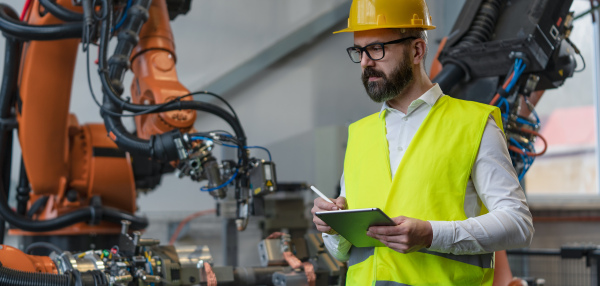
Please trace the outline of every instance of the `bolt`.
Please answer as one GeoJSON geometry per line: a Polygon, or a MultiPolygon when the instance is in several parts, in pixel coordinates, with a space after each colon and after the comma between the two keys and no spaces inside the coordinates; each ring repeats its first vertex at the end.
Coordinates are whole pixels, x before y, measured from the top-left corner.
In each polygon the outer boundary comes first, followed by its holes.
{"type": "Polygon", "coordinates": [[[123,234],[127,234],[127,233],[129,229],[130,224],[131,226],[131,222],[127,220],[121,220],[122,228],[121,233],[123,234]]]}

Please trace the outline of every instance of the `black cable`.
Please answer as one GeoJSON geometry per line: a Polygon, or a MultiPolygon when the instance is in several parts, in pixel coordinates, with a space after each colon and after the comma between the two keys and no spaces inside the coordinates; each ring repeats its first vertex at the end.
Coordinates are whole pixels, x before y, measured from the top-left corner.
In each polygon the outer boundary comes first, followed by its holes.
{"type": "Polygon", "coordinates": [[[24,251],[26,254],[30,254],[31,250],[39,248],[43,248],[51,250],[57,253],[58,254],[62,254],[63,252],[64,251],[57,246],[51,243],[47,242],[39,241],[41,242],[34,242],[30,244],[26,247],[24,251]]]}
{"type": "MultiPolygon", "coordinates": [[[[176,100],[160,105],[144,105],[132,104],[121,99],[120,95],[123,89],[122,84],[122,77],[128,63],[129,56],[134,46],[137,42],[137,35],[148,15],[143,5],[150,6],[146,0],[138,0],[136,4],[132,5],[129,10],[130,16],[127,17],[124,27],[118,35],[119,41],[115,50],[115,55],[107,62],[106,54],[108,47],[109,35],[111,30],[112,16],[110,12],[107,21],[102,22],[100,41],[99,66],[99,73],[103,88],[104,95],[103,106],[114,113],[120,113],[124,110],[135,112],[146,112],[150,109],[154,112],[161,112],[175,110],[193,109],[212,113],[224,119],[233,129],[241,143],[245,144],[245,135],[238,120],[219,107],[208,103],[176,100]],[[110,67],[107,67],[106,63],[110,62],[110,67]]],[[[157,135],[150,140],[143,140],[127,132],[120,120],[121,116],[115,116],[110,113],[103,111],[103,116],[107,129],[119,147],[137,155],[148,156],[154,159],[171,161],[179,159],[176,152],[164,153],[170,151],[164,147],[171,139],[167,137],[173,134],[163,134],[157,135]]],[[[248,160],[247,153],[240,149],[238,155],[246,166],[248,160]]],[[[111,5],[105,0],[106,5],[111,5]]]]}
{"type": "MultiPolygon", "coordinates": [[[[22,41],[11,37],[6,37],[5,41],[5,45],[2,80],[2,85],[0,88],[0,120],[5,123],[11,120],[16,120],[14,114],[10,111],[15,104],[18,86],[19,67],[21,59],[22,47],[22,41]]],[[[17,125],[11,126],[2,124],[0,130],[0,167],[2,171],[0,171],[0,176],[2,187],[7,190],[10,190],[11,170],[11,165],[13,149],[13,129],[17,125]]],[[[4,218],[0,218],[0,244],[4,243],[4,236],[6,224],[4,218]]],[[[5,195],[8,200],[9,192],[0,195],[5,195]]],[[[11,16],[17,17],[13,10],[11,16]]]]}
{"type": "Polygon", "coordinates": [[[191,136],[208,136],[212,133],[223,133],[229,136],[234,137],[234,136],[231,132],[224,130],[212,130],[210,131],[203,132],[199,132],[188,134],[191,136]]]}
{"type": "Polygon", "coordinates": [[[579,55],[582,60],[583,64],[583,67],[579,70],[574,70],[574,72],[581,72],[586,69],[586,64],[585,60],[578,47],[567,37],[565,40],[567,43],[571,45],[575,52],[575,53],[579,55]]]}
{"type": "Polygon", "coordinates": [[[161,112],[161,108],[166,108],[170,104],[177,101],[191,96],[203,94],[211,95],[219,98],[229,107],[232,112],[234,117],[239,121],[237,115],[232,107],[221,97],[211,92],[205,91],[199,91],[190,93],[177,97],[172,101],[156,105],[141,105],[144,106],[152,106],[146,110],[129,114],[118,113],[110,110],[103,106],[99,101],[93,89],[91,78],[89,52],[89,48],[86,52],[86,61],[88,86],[92,97],[97,106],[101,109],[101,111],[109,115],[117,117],[132,117],[149,114],[161,112]]]}
{"type": "MultiPolygon", "coordinates": [[[[23,157],[21,156],[20,164],[21,164],[19,173],[19,183],[17,187],[17,213],[21,215],[25,215],[27,210],[27,205],[30,198],[30,193],[31,191],[30,184],[24,163],[23,157]]],[[[30,210],[34,208],[35,203],[30,210]]]]}
{"type": "Polygon", "coordinates": [[[582,13],[581,14],[574,17],[573,21],[578,20],[587,15],[599,9],[600,9],[600,5],[596,6],[593,6],[592,4],[592,8],[582,13]]]}
{"type": "Polygon", "coordinates": [[[5,34],[18,39],[27,40],[39,40],[39,41],[77,38],[81,38],[83,33],[83,26],[81,22],[73,22],[56,25],[45,25],[39,26],[26,24],[18,20],[18,17],[15,11],[9,6],[5,4],[0,4],[0,30],[5,34]]]}
{"type": "Polygon", "coordinates": [[[32,204],[30,208],[27,212],[26,215],[27,218],[32,218],[41,208],[41,207],[45,206],[49,198],[49,196],[42,196],[42,197],[38,199],[32,204]]]}
{"type": "Polygon", "coordinates": [[[8,204],[3,187],[0,191],[0,215],[13,226],[26,231],[40,232],[57,230],[80,222],[88,222],[94,219],[98,219],[115,223],[120,224],[121,220],[128,220],[132,222],[130,228],[139,230],[147,227],[148,223],[146,218],[139,217],[117,210],[106,207],[87,207],[75,210],[50,220],[36,221],[20,215],[12,211],[8,204]]]}
{"type": "Polygon", "coordinates": [[[579,70],[575,70],[574,72],[580,72],[584,71],[586,67],[586,63],[584,58],[582,54],[580,53],[577,54],[580,56],[580,57],[583,63],[583,67],[579,70]]]}
{"type": "Polygon", "coordinates": [[[100,6],[101,7],[100,11],[95,11],[94,9],[94,19],[98,21],[102,21],[106,19],[108,15],[108,8],[104,5],[98,5],[97,2],[99,0],[93,0],[92,5],[94,7],[100,6]]]}
{"type": "MultiPolygon", "coordinates": [[[[76,285],[71,273],[59,274],[41,273],[20,271],[0,266],[0,286],[33,286],[31,285],[40,286],[74,286],[76,285]]],[[[81,281],[79,281],[79,285],[81,285],[81,281]]]]}
{"type": "Polygon", "coordinates": [[[211,95],[211,96],[215,97],[225,104],[230,110],[233,114],[235,118],[239,121],[237,114],[230,104],[222,97],[212,92],[207,91],[203,91],[202,93],[207,95],[211,95]]]}
{"type": "Polygon", "coordinates": [[[79,22],[83,21],[83,14],[70,10],[50,0],[39,0],[40,5],[41,5],[50,13],[57,18],[66,22],[79,22]]]}

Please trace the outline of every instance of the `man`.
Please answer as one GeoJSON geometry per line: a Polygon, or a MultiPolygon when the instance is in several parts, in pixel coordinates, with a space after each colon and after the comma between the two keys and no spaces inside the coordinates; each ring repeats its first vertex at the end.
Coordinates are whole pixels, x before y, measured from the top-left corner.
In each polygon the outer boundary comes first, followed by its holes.
{"type": "Polygon", "coordinates": [[[383,103],[382,111],[357,121],[350,126],[348,144],[341,183],[341,195],[330,204],[320,198],[315,199],[312,211],[314,224],[323,235],[327,249],[339,260],[348,261],[347,285],[493,285],[493,252],[510,248],[527,247],[530,243],[534,232],[530,212],[509,156],[498,109],[488,105],[454,99],[443,94],[438,85],[431,82],[425,71],[424,61],[427,51],[426,30],[433,28],[425,0],[354,0],[351,7],[348,28],[337,32],[354,32],[354,46],[348,49],[351,60],[361,64],[363,85],[372,100],[383,103]],[[367,234],[379,240],[388,247],[356,248],[336,233],[314,214],[319,211],[366,208],[378,207],[394,219],[395,226],[369,227],[367,234]]]}

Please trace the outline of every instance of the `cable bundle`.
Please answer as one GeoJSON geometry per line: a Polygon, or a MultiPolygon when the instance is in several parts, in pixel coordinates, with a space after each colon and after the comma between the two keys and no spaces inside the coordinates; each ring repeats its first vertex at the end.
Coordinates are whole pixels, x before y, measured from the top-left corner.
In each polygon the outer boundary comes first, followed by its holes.
{"type": "Polygon", "coordinates": [[[532,104],[528,101],[527,96],[518,93],[520,88],[515,88],[527,66],[525,59],[517,58],[511,70],[504,83],[490,103],[499,107],[501,112],[504,129],[506,135],[509,152],[514,166],[518,174],[519,181],[521,181],[533,163],[535,158],[545,153],[547,146],[547,142],[538,131],[540,127],[540,120],[532,104]],[[522,97],[526,105],[530,110],[533,118],[522,117],[517,114],[521,100],[522,97]],[[533,143],[536,138],[540,138],[544,144],[544,148],[541,152],[537,153],[533,143]]]}

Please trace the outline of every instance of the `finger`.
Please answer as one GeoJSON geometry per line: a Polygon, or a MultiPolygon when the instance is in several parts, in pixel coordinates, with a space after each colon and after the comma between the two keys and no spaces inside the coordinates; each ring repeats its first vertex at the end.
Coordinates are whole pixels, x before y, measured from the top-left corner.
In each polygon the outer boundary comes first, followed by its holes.
{"type": "Polygon", "coordinates": [[[333,201],[338,208],[342,210],[347,208],[346,201],[345,197],[338,197],[338,198],[333,200],[333,201]]]}
{"type": "Polygon", "coordinates": [[[410,250],[410,246],[408,244],[396,241],[397,237],[384,236],[371,234],[370,236],[378,240],[386,246],[398,252],[402,253],[406,253],[410,250]]]}
{"type": "Polygon", "coordinates": [[[320,212],[325,211],[327,210],[324,210],[315,205],[314,205],[312,209],[311,208],[311,213],[314,215],[312,216],[316,215],[316,212],[320,212]]]}
{"type": "Polygon", "coordinates": [[[379,240],[382,242],[398,243],[403,244],[409,244],[409,241],[408,236],[404,235],[400,235],[392,236],[376,234],[367,231],[367,235],[374,238],[379,240]]]}
{"type": "Polygon", "coordinates": [[[392,226],[373,226],[368,228],[368,231],[374,234],[390,236],[391,235],[402,235],[406,234],[405,228],[404,227],[392,226]]]}
{"type": "Polygon", "coordinates": [[[407,217],[403,216],[400,216],[392,218],[392,222],[393,221],[397,224],[395,225],[399,225],[407,221],[408,219],[407,217]]]}
{"type": "Polygon", "coordinates": [[[335,204],[327,202],[323,199],[319,197],[314,200],[314,206],[322,210],[323,211],[337,210],[338,208],[335,204]]]}
{"type": "Polygon", "coordinates": [[[327,226],[318,226],[316,227],[318,231],[327,233],[328,232],[332,230],[331,227],[327,226]]]}
{"type": "Polygon", "coordinates": [[[386,246],[400,253],[404,253],[404,254],[412,252],[409,246],[404,244],[392,242],[383,243],[386,245],[386,246]]]}
{"type": "Polygon", "coordinates": [[[316,216],[313,216],[313,223],[318,226],[329,226],[326,223],[316,216]]]}

